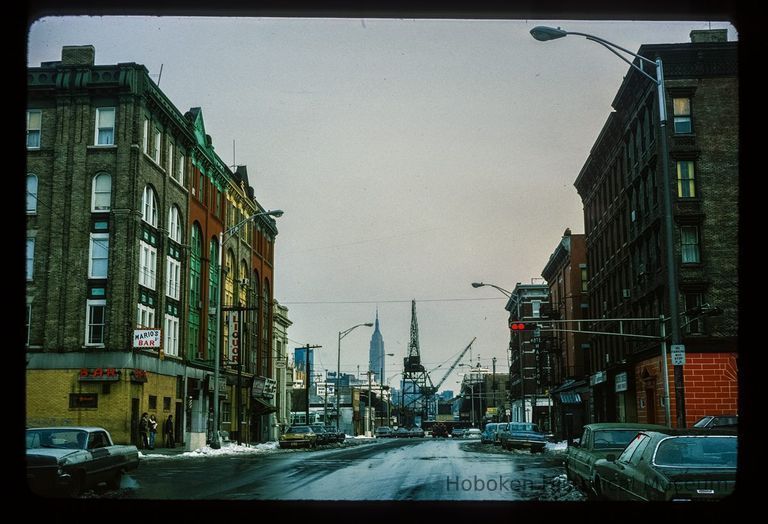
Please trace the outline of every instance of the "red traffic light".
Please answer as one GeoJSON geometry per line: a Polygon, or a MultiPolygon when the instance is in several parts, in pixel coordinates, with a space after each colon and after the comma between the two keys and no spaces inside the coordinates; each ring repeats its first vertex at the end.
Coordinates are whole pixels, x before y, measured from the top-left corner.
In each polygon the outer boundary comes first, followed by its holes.
{"type": "Polygon", "coordinates": [[[514,322],[510,323],[511,331],[525,331],[534,330],[536,327],[536,323],[514,322]]]}

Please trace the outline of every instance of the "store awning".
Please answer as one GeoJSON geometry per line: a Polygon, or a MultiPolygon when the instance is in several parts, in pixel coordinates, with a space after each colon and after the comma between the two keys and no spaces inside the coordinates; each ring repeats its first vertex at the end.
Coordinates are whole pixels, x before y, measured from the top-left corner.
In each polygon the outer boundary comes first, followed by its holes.
{"type": "Polygon", "coordinates": [[[578,404],[582,402],[581,394],[577,393],[560,393],[560,399],[561,403],[566,404],[578,404]]]}
{"type": "Polygon", "coordinates": [[[252,407],[253,412],[259,415],[263,415],[277,411],[277,407],[271,404],[265,399],[257,398],[253,398],[252,407]]]}

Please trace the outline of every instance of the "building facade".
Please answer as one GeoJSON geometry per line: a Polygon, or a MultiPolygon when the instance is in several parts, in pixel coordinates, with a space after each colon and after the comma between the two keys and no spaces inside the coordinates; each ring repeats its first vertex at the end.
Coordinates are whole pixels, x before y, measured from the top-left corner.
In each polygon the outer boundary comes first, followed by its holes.
{"type": "MultiPolygon", "coordinates": [[[[27,245],[26,296],[27,362],[26,412],[28,425],[69,424],[105,426],[118,443],[138,442],[138,421],[142,412],[154,413],[161,424],[174,414],[176,440],[191,447],[203,445],[212,427],[214,341],[221,335],[209,312],[222,292],[215,249],[217,236],[226,228],[224,196],[234,175],[215,155],[198,109],[181,114],[150,78],[145,67],[138,64],[96,65],[93,46],[66,46],[61,60],[28,69],[27,136],[27,245]]],[[[235,398],[233,370],[222,369],[221,398],[235,398]]],[[[277,232],[271,221],[271,242],[277,232]]]]}
{"type": "Polygon", "coordinates": [[[552,356],[552,387],[549,392],[552,403],[552,432],[560,439],[577,437],[582,427],[588,420],[589,386],[585,379],[584,354],[588,346],[588,339],[586,334],[576,332],[580,326],[573,321],[587,318],[589,307],[587,292],[588,274],[585,239],[584,234],[572,234],[571,229],[566,229],[561,240],[551,255],[541,275],[549,285],[550,306],[547,315],[553,330],[544,339],[552,356]]]}
{"type": "Polygon", "coordinates": [[[667,271],[674,271],[679,289],[681,335],[687,356],[683,371],[687,426],[702,416],[737,412],[738,200],[738,100],[737,43],[726,41],[725,31],[692,31],[690,43],[643,45],[637,53],[645,57],[663,59],[668,119],[668,155],[665,159],[660,141],[657,94],[654,84],[631,68],[612,104],[613,109],[575,183],[584,205],[587,256],[590,270],[588,285],[591,318],[605,318],[599,330],[618,332],[619,324],[609,319],[641,318],[631,327],[632,333],[656,337],[652,339],[592,335],[585,363],[591,386],[591,418],[595,421],[631,421],[676,424],[674,374],[670,356],[665,377],[659,340],[662,316],[668,315],[667,271]],[[665,161],[668,165],[673,206],[673,236],[675,267],[666,267],[662,175],[665,161]],[[723,314],[713,318],[701,314],[716,307],[723,314]]]}

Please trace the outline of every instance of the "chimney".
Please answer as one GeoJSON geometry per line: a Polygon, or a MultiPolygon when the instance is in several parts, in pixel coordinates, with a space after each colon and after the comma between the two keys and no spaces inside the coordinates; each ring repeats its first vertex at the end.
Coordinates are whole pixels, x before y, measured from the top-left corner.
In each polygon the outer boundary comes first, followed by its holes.
{"type": "Polygon", "coordinates": [[[708,30],[692,30],[690,33],[690,38],[692,43],[704,43],[727,42],[727,29],[712,29],[708,30]]]}
{"type": "Polygon", "coordinates": [[[95,62],[95,47],[91,45],[85,45],[83,46],[63,46],[62,51],[62,65],[67,66],[92,66],[95,62]]]}

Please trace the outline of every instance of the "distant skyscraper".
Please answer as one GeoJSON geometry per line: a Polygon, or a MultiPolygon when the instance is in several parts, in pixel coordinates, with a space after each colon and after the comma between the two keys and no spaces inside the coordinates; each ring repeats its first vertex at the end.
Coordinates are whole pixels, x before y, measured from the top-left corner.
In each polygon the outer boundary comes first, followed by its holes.
{"type": "MultiPolygon", "coordinates": [[[[307,349],[302,347],[294,349],[294,368],[299,374],[302,379],[306,376],[306,365],[307,349]]],[[[315,374],[314,359],[314,352],[310,350],[309,355],[309,364],[313,375],[315,374]]],[[[310,376],[309,384],[315,383],[310,376]]]]}
{"type": "Polygon", "coordinates": [[[375,379],[379,384],[383,384],[385,367],[385,357],[383,337],[382,336],[379,328],[378,309],[376,313],[375,329],[372,335],[369,352],[369,370],[373,371],[375,379]]]}

